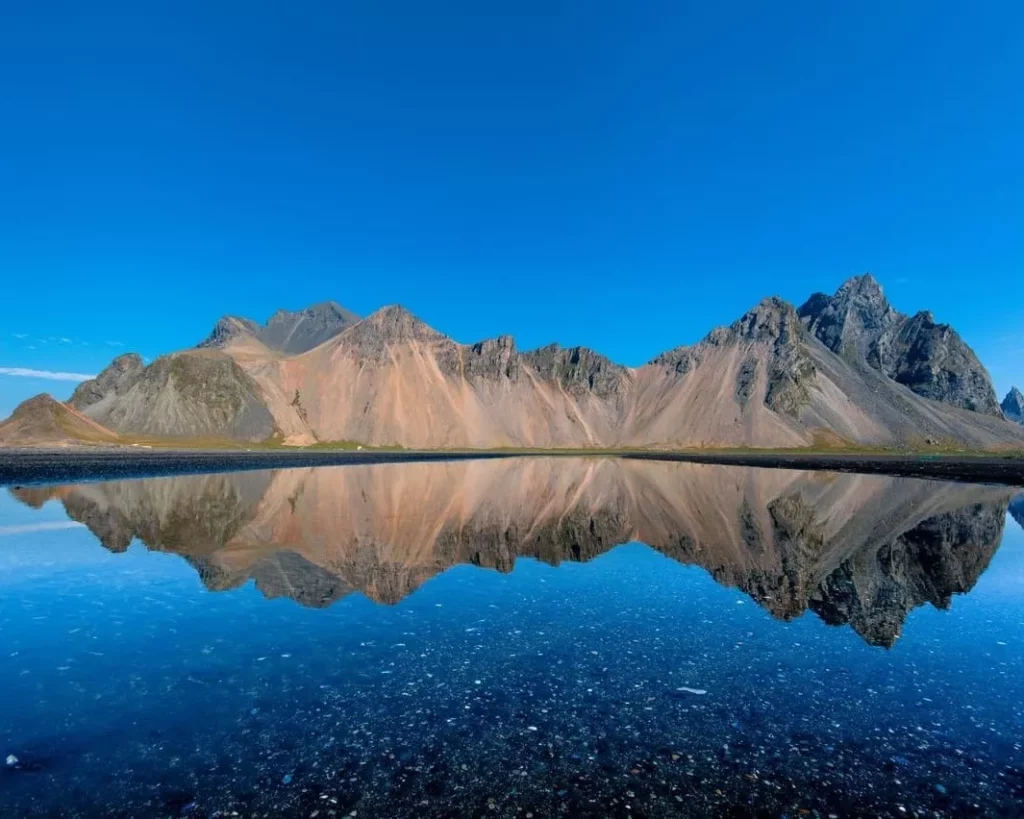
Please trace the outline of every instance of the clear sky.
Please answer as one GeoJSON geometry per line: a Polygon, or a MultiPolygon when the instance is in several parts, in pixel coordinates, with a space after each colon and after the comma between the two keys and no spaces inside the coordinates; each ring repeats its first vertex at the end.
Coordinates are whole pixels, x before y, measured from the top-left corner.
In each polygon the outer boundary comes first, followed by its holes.
{"type": "MultiPolygon", "coordinates": [[[[1024,5],[1018,2],[627,2],[280,2],[18,2],[5,4],[0,44],[0,367],[94,374],[116,353],[134,349],[148,358],[198,342],[224,312],[265,320],[273,311],[332,298],[361,314],[397,302],[462,342],[512,332],[524,349],[554,340],[590,346],[624,363],[639,364],[666,348],[696,340],[773,292],[799,304],[814,290],[832,291],[848,276],[871,270],[901,310],[930,309],[957,328],[989,366],[1000,394],[1024,377],[1024,5]]],[[[44,388],[64,398],[74,382],[2,374],[0,414],[44,388]]]]}

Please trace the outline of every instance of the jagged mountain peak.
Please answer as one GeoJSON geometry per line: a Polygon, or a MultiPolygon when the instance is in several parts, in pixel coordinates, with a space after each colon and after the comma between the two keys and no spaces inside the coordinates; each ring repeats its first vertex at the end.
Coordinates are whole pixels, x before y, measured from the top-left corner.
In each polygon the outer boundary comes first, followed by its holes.
{"type": "Polygon", "coordinates": [[[372,335],[388,341],[411,340],[426,340],[446,338],[444,334],[431,327],[402,305],[388,305],[377,310],[355,325],[346,333],[346,337],[365,336],[372,335]]]}
{"type": "Polygon", "coordinates": [[[799,308],[798,313],[808,330],[834,352],[842,355],[865,356],[871,344],[878,335],[904,317],[891,306],[877,280],[870,273],[847,279],[832,296],[821,293],[814,294],[799,308]]]}
{"type": "Polygon", "coordinates": [[[128,352],[115,357],[107,369],[113,368],[122,370],[135,369],[143,366],[143,359],[138,353],[132,352],[128,352]]]}
{"type": "Polygon", "coordinates": [[[360,320],[357,315],[332,300],[312,305],[299,311],[277,310],[263,326],[245,317],[227,315],[218,320],[209,336],[197,346],[202,348],[211,347],[222,348],[241,337],[253,337],[270,349],[292,355],[303,353],[334,337],[360,320]]]}
{"type": "Polygon", "coordinates": [[[784,346],[800,339],[803,328],[799,316],[794,306],[777,296],[772,296],[764,299],[730,325],[715,327],[697,344],[679,346],[663,353],[650,360],[646,365],[663,370],[666,374],[685,375],[700,364],[709,348],[715,348],[738,342],[770,341],[784,346]]]}
{"type": "Polygon", "coordinates": [[[904,316],[872,340],[865,358],[868,364],[921,396],[977,412],[1002,418],[1002,413],[990,377],[974,352],[949,324],[937,323],[931,311],[922,311],[909,318],[904,316]]]}
{"type": "Polygon", "coordinates": [[[68,402],[70,406],[81,411],[99,403],[107,396],[116,396],[125,393],[139,377],[145,368],[142,358],[138,353],[126,353],[116,357],[96,378],[81,383],[74,391],[68,402]]]}
{"type": "Polygon", "coordinates": [[[799,338],[802,328],[798,313],[793,306],[779,297],[773,296],[764,299],[728,328],[740,338],[752,341],[781,339],[785,341],[799,338]]]}
{"type": "Polygon", "coordinates": [[[1024,425],[1024,394],[1018,388],[1014,386],[1009,391],[1001,404],[1001,408],[1008,419],[1024,425]]]}
{"type": "Polygon", "coordinates": [[[302,319],[309,319],[340,320],[346,324],[351,324],[360,320],[359,316],[333,300],[326,301],[317,303],[297,311],[291,311],[282,309],[276,310],[267,323],[268,327],[277,323],[302,319]]]}
{"type": "Polygon", "coordinates": [[[882,286],[870,272],[848,278],[839,288],[836,295],[848,294],[866,299],[875,300],[880,298],[885,299],[882,286]]]}
{"type": "Polygon", "coordinates": [[[807,330],[832,351],[855,365],[867,365],[924,397],[970,410],[998,417],[1002,415],[989,376],[975,354],[950,325],[938,323],[931,311],[920,311],[911,318],[894,309],[873,276],[866,274],[848,279],[833,295],[815,294],[800,308],[799,314],[807,330]]]}
{"type": "Polygon", "coordinates": [[[209,336],[197,345],[199,348],[222,347],[237,337],[245,335],[258,336],[262,328],[255,322],[249,319],[229,315],[225,315],[217,321],[209,336]]]}
{"type": "Polygon", "coordinates": [[[592,393],[604,399],[625,394],[629,379],[629,369],[588,348],[579,346],[563,348],[557,342],[523,354],[522,358],[541,377],[558,383],[571,394],[577,396],[592,393]]]}

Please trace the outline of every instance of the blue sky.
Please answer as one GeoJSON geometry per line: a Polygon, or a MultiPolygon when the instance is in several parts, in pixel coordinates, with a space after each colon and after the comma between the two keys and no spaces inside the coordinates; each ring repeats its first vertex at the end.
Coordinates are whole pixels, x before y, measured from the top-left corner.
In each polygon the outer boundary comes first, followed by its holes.
{"type": "MultiPolygon", "coordinates": [[[[960,331],[989,367],[1001,393],[1024,378],[1024,7],[1015,2],[713,3],[494,2],[201,3],[18,3],[6,7],[0,38],[0,277],[0,367],[93,374],[116,353],[134,349],[148,358],[198,342],[222,313],[265,319],[274,310],[332,298],[362,314],[398,302],[462,342],[512,332],[524,348],[552,341],[588,345],[627,364],[639,364],[666,348],[695,340],[773,292],[798,303],[815,290],[832,291],[847,277],[870,269],[903,311],[929,308],[960,331]]],[[[74,382],[0,374],[0,415],[44,388],[63,398],[74,382]]]]}

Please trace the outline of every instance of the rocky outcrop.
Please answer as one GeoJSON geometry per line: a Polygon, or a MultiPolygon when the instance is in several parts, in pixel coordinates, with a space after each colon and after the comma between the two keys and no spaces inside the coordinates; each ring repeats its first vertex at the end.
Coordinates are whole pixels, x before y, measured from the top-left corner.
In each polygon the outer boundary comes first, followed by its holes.
{"type": "Polygon", "coordinates": [[[630,381],[628,369],[593,351],[583,347],[563,348],[556,343],[523,354],[522,359],[540,378],[558,384],[571,395],[579,397],[589,393],[603,399],[623,398],[628,390],[630,381]]]}
{"type": "Polygon", "coordinates": [[[1001,408],[1007,419],[1020,424],[1024,424],[1024,396],[1018,388],[1013,387],[1007,394],[1001,404],[1001,408]]]}
{"type": "Polygon", "coordinates": [[[521,458],[241,473],[12,490],[10,494],[36,509],[48,498],[60,498],[70,517],[83,523],[111,550],[121,551],[136,537],[150,548],[182,554],[212,590],[230,589],[253,579],[267,597],[287,596],[305,605],[324,606],[356,590],[379,603],[396,604],[436,574],[460,563],[509,572],[521,556],[551,563],[590,560],[623,543],[639,539],[673,560],[702,567],[719,583],[740,589],[777,618],[789,620],[811,610],[829,624],[850,626],[871,645],[892,646],[909,612],[920,605],[948,607],[953,596],[971,589],[999,547],[1011,489],[905,479],[612,459],[521,458]]]}
{"type": "Polygon", "coordinates": [[[224,348],[233,341],[250,337],[259,339],[262,329],[260,325],[249,319],[233,316],[224,316],[219,319],[208,337],[197,346],[201,348],[224,348]]]}
{"type": "MultiPolygon", "coordinates": [[[[816,370],[802,343],[803,328],[797,313],[792,306],[778,298],[772,298],[764,301],[730,328],[740,339],[752,342],[764,342],[770,345],[770,353],[765,362],[767,381],[764,404],[774,411],[799,420],[801,409],[810,402],[810,389],[816,375],[816,370]]],[[[747,367],[757,359],[748,359],[747,367]]]]}
{"type": "Polygon", "coordinates": [[[831,297],[819,293],[813,296],[800,308],[799,313],[807,328],[831,351],[855,363],[863,362],[923,397],[972,411],[998,417],[1002,415],[989,375],[973,351],[949,325],[937,323],[930,312],[925,311],[909,317],[894,310],[885,297],[879,284],[870,274],[850,279],[831,297]]]}
{"type": "Polygon", "coordinates": [[[141,437],[216,438],[256,441],[268,439],[275,433],[275,423],[257,384],[230,356],[218,350],[208,349],[183,352],[160,358],[132,375],[100,400],[85,407],[85,411],[91,418],[117,432],[141,437]]]}
{"type": "Polygon", "coordinates": [[[114,400],[128,391],[138,379],[144,368],[143,360],[137,353],[129,353],[117,357],[94,379],[81,383],[74,391],[68,403],[77,410],[83,411],[106,400],[114,400]]]}
{"type": "Polygon", "coordinates": [[[822,293],[813,294],[799,310],[799,314],[809,330],[832,351],[838,354],[858,359],[866,358],[873,343],[884,333],[905,318],[891,307],[884,295],[881,287],[870,273],[847,280],[832,297],[822,293]]]}
{"type": "Polygon", "coordinates": [[[975,504],[928,518],[871,553],[845,561],[824,579],[808,601],[808,606],[827,623],[835,625],[849,624],[871,645],[892,647],[900,635],[907,612],[926,603],[940,609],[949,609],[954,594],[965,593],[975,585],[1001,542],[1006,514],[1006,503],[975,504]]]}
{"type": "Polygon", "coordinates": [[[441,333],[435,330],[403,307],[395,305],[382,308],[350,328],[344,335],[345,347],[357,355],[366,363],[384,361],[388,356],[388,348],[395,344],[447,342],[445,346],[454,348],[455,344],[441,333]]]}
{"type": "MultiPolygon", "coordinates": [[[[459,375],[472,382],[507,380],[511,382],[517,382],[520,374],[520,365],[522,358],[517,352],[514,339],[507,334],[494,339],[487,340],[471,345],[468,349],[464,349],[459,357],[459,375]]],[[[451,370],[449,374],[456,374],[451,370]]]]}
{"type": "Polygon", "coordinates": [[[868,357],[869,364],[921,396],[977,412],[998,417],[1002,415],[991,380],[975,354],[949,325],[937,323],[929,311],[919,313],[882,334],[873,345],[868,357]]]}
{"type": "Polygon", "coordinates": [[[250,319],[226,315],[218,321],[209,337],[201,343],[199,347],[224,347],[241,336],[251,336],[270,349],[290,355],[306,352],[332,338],[359,320],[358,316],[335,302],[329,301],[294,312],[282,310],[275,312],[263,327],[250,319]]]}

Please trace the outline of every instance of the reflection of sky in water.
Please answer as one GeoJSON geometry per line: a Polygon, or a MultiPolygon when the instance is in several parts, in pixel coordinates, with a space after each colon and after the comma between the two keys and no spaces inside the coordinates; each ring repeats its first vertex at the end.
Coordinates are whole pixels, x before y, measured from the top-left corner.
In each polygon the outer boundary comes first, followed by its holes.
{"type": "Polygon", "coordinates": [[[132,815],[211,815],[215,810],[267,811],[292,815],[437,815],[449,810],[492,815],[717,813],[757,806],[774,813],[800,811],[893,813],[918,810],[1010,812],[1024,795],[1024,604],[1024,531],[1008,519],[1002,546],[970,594],[955,597],[948,613],[926,606],[911,613],[894,650],[870,647],[848,627],[830,628],[809,613],[788,624],[774,620],[742,592],[716,585],[702,569],[681,565],[638,544],[620,547],[589,562],[555,567],[520,559],[510,575],[460,565],[431,580],[395,607],[380,606],[354,594],[321,611],[285,599],[265,601],[253,587],[210,594],[184,559],[133,545],[127,554],[110,555],[85,528],[31,531],[17,528],[68,520],[57,502],[34,511],[0,495],[0,755],[16,754],[19,768],[0,771],[0,814],[10,815],[123,807],[132,815]]]}

